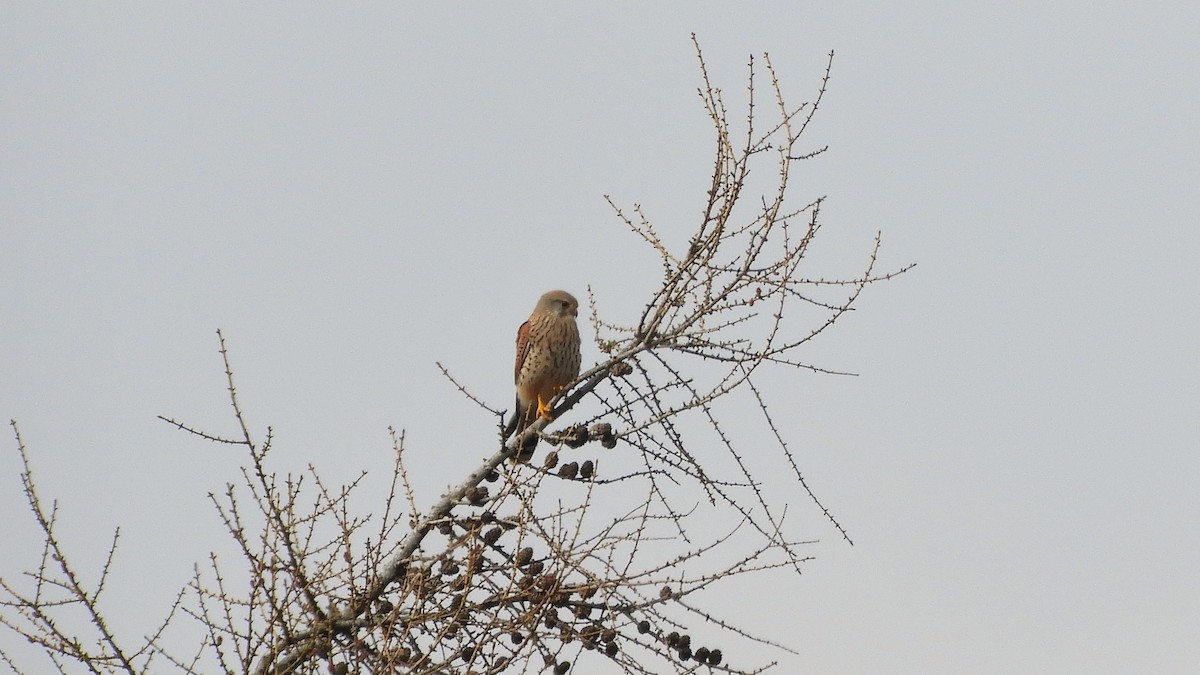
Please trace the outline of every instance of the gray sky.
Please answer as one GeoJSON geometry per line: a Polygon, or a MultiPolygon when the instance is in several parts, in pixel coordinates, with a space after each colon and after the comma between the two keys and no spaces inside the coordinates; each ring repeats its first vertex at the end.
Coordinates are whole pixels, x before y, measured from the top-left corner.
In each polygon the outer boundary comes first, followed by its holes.
{"type": "MultiPolygon", "coordinates": [[[[437,359],[498,408],[509,404],[513,332],[544,289],[594,290],[609,317],[631,317],[659,274],[655,259],[614,217],[601,196],[643,205],[663,234],[680,243],[696,224],[710,167],[711,131],[695,91],[700,79],[688,35],[697,32],[713,74],[738,109],[748,54],[768,51],[793,102],[812,97],[829,50],[837,50],[831,88],[807,140],[832,149],[798,173],[796,199],[829,195],[815,262],[823,270],[859,271],[875,230],[884,230],[883,265],[920,264],[909,276],[869,290],[858,311],[810,349],[811,362],[861,373],[856,379],[793,373],[775,379],[773,396],[808,479],[857,541],[852,548],[797,494],[817,558],[788,590],[753,588],[728,610],[801,652],[781,655],[781,672],[854,673],[1006,672],[1194,672],[1200,669],[1200,361],[1195,354],[1200,325],[1200,190],[1200,7],[1193,3],[774,3],[745,7],[714,3],[667,11],[629,2],[587,7],[469,3],[415,11],[396,4],[364,9],[150,3],[117,11],[86,4],[5,3],[0,21],[0,415],[19,420],[44,492],[60,498],[65,537],[82,559],[99,560],[112,526],[124,528],[114,592],[120,611],[148,625],[223,535],[205,495],[236,477],[239,454],[194,441],[154,418],[164,413],[216,432],[232,432],[214,331],[225,330],[251,423],[276,429],[284,467],[315,463],[330,480],[387,470],[389,425],[404,429],[428,498],[493,448],[493,425],[437,373],[437,359]]],[[[0,520],[0,573],[8,576],[36,561],[32,524],[12,515],[0,520]]],[[[0,510],[22,513],[12,440],[0,454],[0,510]]]]}

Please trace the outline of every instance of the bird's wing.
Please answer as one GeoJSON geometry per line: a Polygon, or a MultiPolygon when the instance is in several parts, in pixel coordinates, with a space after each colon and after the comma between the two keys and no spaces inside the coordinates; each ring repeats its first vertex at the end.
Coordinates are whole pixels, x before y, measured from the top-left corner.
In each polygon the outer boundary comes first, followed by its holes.
{"type": "Polygon", "coordinates": [[[522,368],[530,347],[529,333],[530,331],[530,322],[526,321],[518,329],[516,341],[516,353],[514,373],[514,385],[519,379],[522,368]]]}

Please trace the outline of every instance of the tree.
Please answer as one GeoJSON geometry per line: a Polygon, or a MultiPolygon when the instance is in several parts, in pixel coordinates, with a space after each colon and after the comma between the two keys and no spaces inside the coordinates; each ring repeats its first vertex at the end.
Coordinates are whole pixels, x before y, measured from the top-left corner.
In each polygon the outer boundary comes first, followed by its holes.
{"type": "MultiPolygon", "coordinates": [[[[61,546],[55,528],[58,505],[48,506],[37,490],[25,444],[13,422],[30,511],[44,534],[42,563],[28,577],[32,586],[1,580],[0,622],[41,648],[60,671],[132,672],[166,668],[189,673],[438,673],[569,672],[577,661],[628,673],[692,672],[700,668],[751,674],[771,665],[760,653],[692,640],[695,625],[715,627],[723,642],[788,648],[755,636],[702,604],[706,592],[732,579],[776,568],[799,570],[807,555],[786,516],[787,506],[764,483],[765,474],[788,476],[848,541],[845,530],[811,492],[755,378],[767,369],[796,368],[829,373],[800,359],[802,347],[849,312],[865,287],[906,271],[875,272],[878,235],[861,272],[844,279],[809,278],[802,272],[809,246],[819,232],[822,196],[797,207],[787,194],[792,167],[825,151],[798,146],[825,93],[832,56],[812,102],[789,108],[769,58],[750,59],[746,126],[736,133],[697,45],[702,77],[699,94],[715,130],[715,160],[698,227],[679,250],[635,206],[630,212],[609,201],[619,219],[659,254],[664,277],[639,316],[622,324],[605,316],[590,291],[591,320],[603,358],[554,401],[554,424],[541,420],[498,448],[432,505],[417,504],[409,479],[421,470],[406,466],[404,434],[393,431],[395,457],[391,495],[373,517],[350,504],[357,484],[327,486],[315,468],[303,475],[277,474],[271,462],[275,448],[270,428],[260,441],[243,417],[225,337],[218,332],[230,399],[240,434],[225,438],[164,417],[187,434],[245,449],[243,480],[212,501],[243,557],[237,560],[209,559],[176,598],[158,632],[132,647],[117,640],[100,600],[118,537],[94,584],[88,585],[61,546]],[[751,402],[775,450],[749,457],[724,420],[721,405],[736,396],[751,402]],[[167,648],[166,633],[186,622],[203,630],[190,654],[167,648]],[[527,464],[505,461],[535,433],[551,448],[527,464]],[[775,118],[760,128],[756,99],[764,65],[775,118]],[[759,193],[751,188],[751,168],[775,167],[774,179],[759,193]]],[[[0,658],[20,672],[12,657],[0,650],[0,658]]],[[[463,394],[491,409],[460,385],[463,394]]]]}

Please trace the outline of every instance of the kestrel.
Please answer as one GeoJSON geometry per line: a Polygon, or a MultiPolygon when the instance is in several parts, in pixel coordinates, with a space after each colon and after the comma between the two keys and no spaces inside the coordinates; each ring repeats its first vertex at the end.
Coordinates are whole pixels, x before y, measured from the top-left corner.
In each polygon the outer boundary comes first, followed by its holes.
{"type": "MultiPolygon", "coordinates": [[[[549,402],[578,376],[580,368],[580,337],[575,319],[578,313],[578,301],[570,294],[559,289],[542,294],[528,320],[521,325],[517,333],[514,375],[516,401],[514,413],[507,426],[507,436],[519,434],[540,416],[550,419],[549,402]]],[[[522,448],[522,455],[528,454],[536,443],[536,436],[522,448]]]]}

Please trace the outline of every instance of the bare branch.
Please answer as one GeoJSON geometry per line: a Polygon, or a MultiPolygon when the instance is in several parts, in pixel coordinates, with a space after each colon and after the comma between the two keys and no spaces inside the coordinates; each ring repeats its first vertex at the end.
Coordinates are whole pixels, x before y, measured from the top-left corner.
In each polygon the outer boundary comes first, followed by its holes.
{"type": "MultiPolygon", "coordinates": [[[[802,373],[851,374],[807,362],[804,348],[850,312],[867,286],[895,278],[913,266],[878,272],[881,237],[877,234],[864,266],[840,279],[807,274],[811,244],[821,232],[823,196],[796,201],[789,191],[794,164],[818,157],[827,149],[803,139],[829,87],[832,51],[811,102],[790,105],[769,55],[748,59],[744,113],[732,116],[693,35],[701,82],[697,92],[714,132],[714,159],[693,230],[683,241],[653,222],[641,205],[624,208],[605,196],[619,221],[660,257],[662,282],[646,292],[633,316],[610,318],[589,286],[590,319],[602,357],[550,402],[550,415],[478,452],[481,459],[431,504],[419,504],[413,485],[421,470],[406,463],[405,434],[389,427],[394,458],[386,495],[371,497],[366,472],[344,485],[327,483],[315,465],[293,475],[275,469],[273,430],[256,443],[238,396],[225,334],[217,332],[228,400],[239,431],[231,437],[160,417],[193,438],[245,448],[241,477],[208,495],[236,550],[197,566],[164,619],[134,650],[123,645],[104,617],[100,601],[116,557],[118,529],[94,584],[84,584],[56,535],[57,506],[38,497],[24,443],[16,433],[27,503],[44,536],[39,565],[25,577],[29,589],[0,578],[0,624],[42,649],[58,672],[147,672],[152,665],[190,673],[404,673],[584,672],[580,663],[610,662],[620,672],[652,674],[697,672],[760,673],[776,663],[763,649],[794,653],[783,638],[751,634],[732,615],[705,607],[706,593],[740,576],[802,571],[814,540],[799,535],[792,500],[803,494],[849,543],[847,531],[811,488],[779,416],[770,409],[763,374],[782,368],[802,373]],[[167,647],[178,616],[198,633],[181,651],[167,647]],[[545,453],[526,462],[512,461],[537,436],[545,453]]],[[[476,397],[439,362],[441,373],[472,403],[502,419],[499,409],[476,397]]],[[[0,650],[0,661],[17,671],[12,654],[0,650]]]]}

